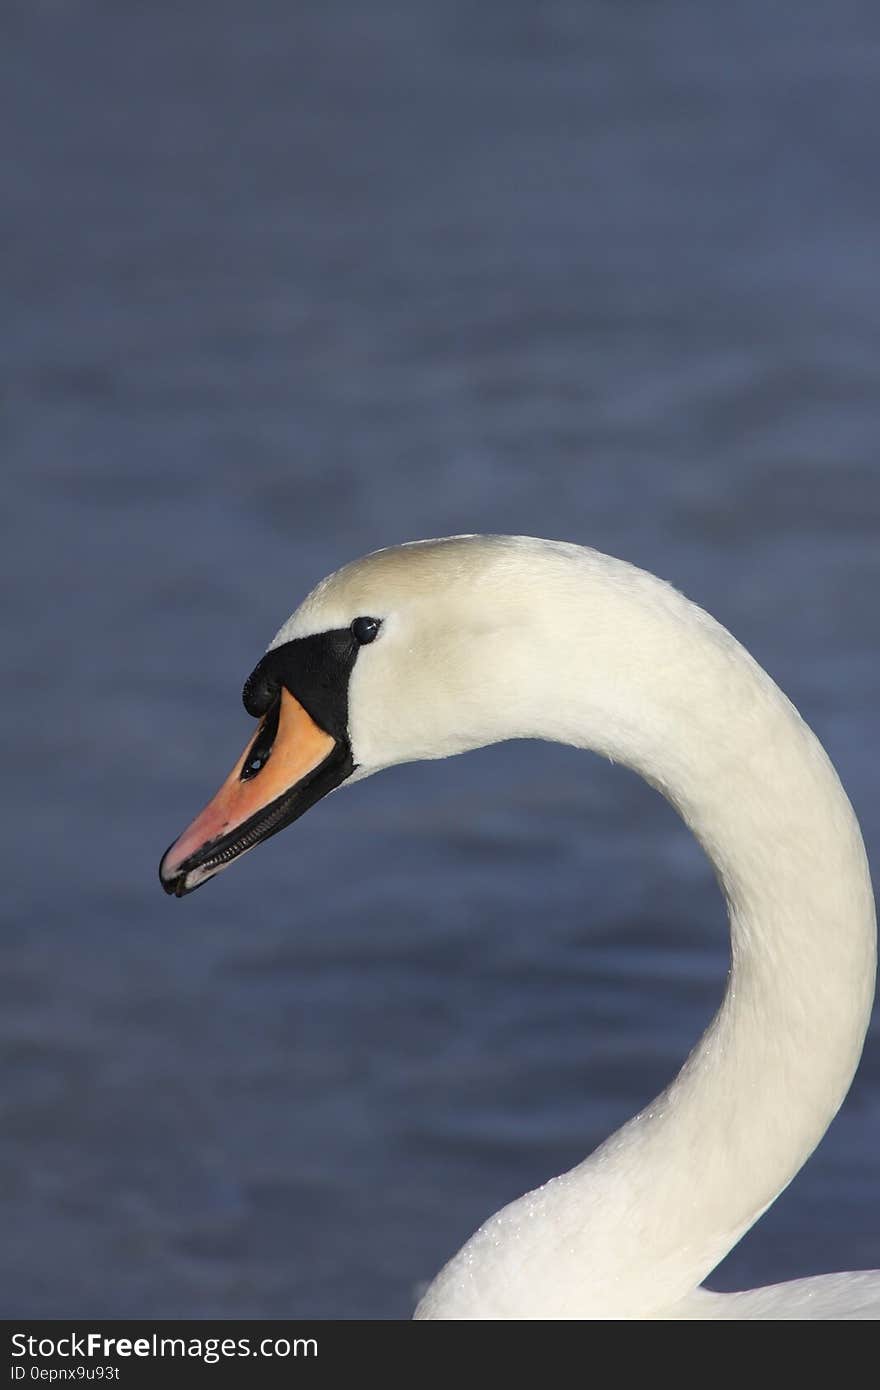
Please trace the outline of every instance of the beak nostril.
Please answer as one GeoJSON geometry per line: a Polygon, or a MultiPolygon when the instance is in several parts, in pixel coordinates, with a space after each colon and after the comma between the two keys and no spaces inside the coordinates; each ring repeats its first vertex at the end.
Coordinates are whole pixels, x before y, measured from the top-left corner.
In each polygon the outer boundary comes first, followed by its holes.
{"type": "Polygon", "coordinates": [[[253,742],[245,758],[240,774],[240,781],[246,781],[256,776],[265,766],[271,754],[279,726],[280,706],[280,697],[276,697],[275,702],[263,721],[253,742]]]}

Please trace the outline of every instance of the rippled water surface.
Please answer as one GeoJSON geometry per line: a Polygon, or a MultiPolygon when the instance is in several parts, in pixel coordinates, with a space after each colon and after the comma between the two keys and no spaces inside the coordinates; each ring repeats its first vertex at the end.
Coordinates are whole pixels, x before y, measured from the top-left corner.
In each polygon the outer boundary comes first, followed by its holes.
{"type": "MultiPolygon", "coordinates": [[[[331,798],[202,893],[177,904],[159,892],[157,858],[226,772],[248,733],[239,687],[274,631],[316,579],[353,555],[397,540],[463,531],[522,531],[590,543],[666,575],[729,625],[794,698],[839,765],[876,864],[880,841],[880,462],[877,128],[880,26],[876,3],[499,3],[162,4],[21,0],[3,12],[2,81],[8,96],[2,353],[5,589],[4,918],[0,980],[2,1303],[7,1316],[408,1316],[417,1289],[491,1210],[576,1161],[670,1078],[720,999],[726,966],[726,924],[711,872],[670,809],[630,774],[568,749],[522,744],[392,772],[331,798]]],[[[790,1191],[717,1273],[718,1288],[880,1262],[880,1040],[875,1035],[842,1116],[790,1191]]]]}

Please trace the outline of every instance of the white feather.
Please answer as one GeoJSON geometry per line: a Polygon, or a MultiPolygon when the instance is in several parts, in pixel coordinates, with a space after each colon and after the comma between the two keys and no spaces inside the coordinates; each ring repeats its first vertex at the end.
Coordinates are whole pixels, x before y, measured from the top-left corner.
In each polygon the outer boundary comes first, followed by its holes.
{"type": "Polygon", "coordinates": [[[873,897],[862,839],[851,807],[825,752],[782,692],[726,630],[664,582],[620,561],[573,545],[516,537],[458,537],[383,550],[345,568],[321,583],[277,635],[275,644],[369,615],[384,620],[379,638],[359,655],[350,689],[350,730],[358,777],[405,760],[440,757],[512,737],[540,737],[595,750],[640,772],[674,804],[713,862],[729,909],[732,961],[728,988],[720,1010],[668,1089],[574,1169],[514,1202],[489,1219],[435,1278],[415,1315],[433,1319],[858,1318],[880,1315],[880,1272],[840,1274],[732,1295],[711,1294],[698,1286],[794,1176],[820,1139],[844,1098],[858,1063],[873,997],[876,935],[873,897]]]}

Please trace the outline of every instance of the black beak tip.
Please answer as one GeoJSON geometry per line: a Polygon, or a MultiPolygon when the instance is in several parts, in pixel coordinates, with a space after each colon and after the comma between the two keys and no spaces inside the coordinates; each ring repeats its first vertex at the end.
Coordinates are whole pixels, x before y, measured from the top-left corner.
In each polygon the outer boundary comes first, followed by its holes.
{"type": "Polygon", "coordinates": [[[179,898],[183,897],[188,892],[194,890],[185,888],[187,873],[185,869],[179,868],[173,872],[166,874],[165,867],[166,861],[173,845],[172,844],[162,857],[159,867],[159,876],[161,884],[166,894],[179,898]]]}

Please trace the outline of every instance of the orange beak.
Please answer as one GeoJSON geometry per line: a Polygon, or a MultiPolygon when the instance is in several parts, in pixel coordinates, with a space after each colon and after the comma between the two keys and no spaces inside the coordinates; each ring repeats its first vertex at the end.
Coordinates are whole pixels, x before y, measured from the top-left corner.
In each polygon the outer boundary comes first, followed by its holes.
{"type": "Polygon", "coordinates": [[[336,787],[351,770],[350,750],[317,725],[305,709],[286,688],[282,688],[277,701],[261,722],[258,731],[211,802],[167,850],[160,864],[160,878],[166,891],[180,897],[198,887],[244,853],[291,822],[328,791],[336,787]]]}

